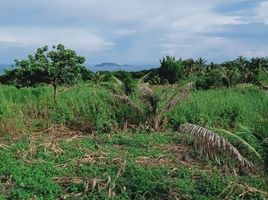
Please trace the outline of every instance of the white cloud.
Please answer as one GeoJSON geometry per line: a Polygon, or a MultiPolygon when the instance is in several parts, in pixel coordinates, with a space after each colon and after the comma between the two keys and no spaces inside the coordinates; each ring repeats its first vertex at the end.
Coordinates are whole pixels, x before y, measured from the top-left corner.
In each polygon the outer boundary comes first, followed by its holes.
{"type": "Polygon", "coordinates": [[[0,42],[11,42],[15,45],[20,46],[28,46],[39,47],[45,45],[54,45],[60,43],[62,43],[69,47],[82,50],[88,52],[96,52],[105,50],[113,48],[116,44],[114,42],[107,40],[100,36],[96,33],[90,30],[78,28],[68,28],[46,27],[0,27],[0,42]]]}
{"type": "Polygon", "coordinates": [[[137,31],[133,29],[118,29],[120,30],[116,30],[112,32],[114,34],[118,36],[123,36],[135,34],[137,31]]]}
{"type": "Polygon", "coordinates": [[[265,2],[261,2],[256,9],[257,19],[258,20],[268,25],[268,1],[263,1],[265,2]]]}
{"type": "Polygon", "coordinates": [[[6,19],[14,18],[13,25],[0,26],[0,43],[9,43],[13,45],[24,46],[38,46],[46,44],[55,44],[62,42],[67,46],[85,52],[92,52],[97,57],[103,61],[113,58],[131,62],[157,62],[160,56],[167,54],[172,54],[180,57],[205,56],[211,59],[222,56],[230,56],[240,54],[258,53],[263,54],[268,49],[265,45],[259,46],[260,51],[251,45],[233,38],[226,38],[222,36],[217,36],[217,32],[224,32],[231,26],[245,25],[251,23],[253,19],[268,24],[268,1],[260,1],[258,7],[231,13],[216,12],[215,8],[225,4],[238,2],[243,3],[243,0],[204,0],[200,1],[192,0],[92,0],[42,0],[38,1],[34,0],[14,0],[12,1],[1,2],[0,15],[1,17],[1,11],[12,9],[16,10],[12,16],[8,15],[6,19]],[[31,24],[31,19],[36,19],[36,25],[31,24]],[[15,25],[18,21],[19,25],[15,25]]]}

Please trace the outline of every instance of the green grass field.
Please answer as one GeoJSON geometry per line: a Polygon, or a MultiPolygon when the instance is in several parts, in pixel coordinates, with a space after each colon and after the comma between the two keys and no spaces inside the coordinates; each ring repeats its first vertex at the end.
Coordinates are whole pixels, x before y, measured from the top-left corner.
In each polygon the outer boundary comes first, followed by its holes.
{"type": "MultiPolygon", "coordinates": [[[[53,103],[51,96],[51,88],[45,87],[17,89],[9,86],[0,86],[0,158],[0,199],[128,199],[198,199],[267,199],[267,178],[264,173],[260,173],[248,175],[239,171],[235,171],[228,165],[233,161],[226,158],[220,165],[199,152],[193,145],[191,141],[187,140],[185,135],[176,131],[179,124],[187,122],[201,125],[208,128],[222,128],[237,133],[249,143],[257,149],[260,154],[265,155],[264,149],[259,149],[255,136],[268,137],[268,94],[253,87],[202,91],[194,91],[188,99],[167,115],[168,127],[162,132],[152,132],[143,127],[147,116],[141,115],[126,105],[120,104],[113,99],[109,90],[99,85],[83,84],[62,93],[57,97],[57,102],[53,103]],[[251,132],[241,132],[241,127],[247,127],[251,132]],[[127,121],[130,126],[125,126],[127,121]]],[[[134,95],[130,98],[137,104],[141,104],[134,95]]],[[[164,88],[155,88],[157,93],[162,93],[164,88]]],[[[164,95],[160,107],[166,100],[164,95]]],[[[246,151],[242,151],[244,156],[248,156],[246,151]]],[[[173,89],[168,88],[167,94],[173,89]]]]}

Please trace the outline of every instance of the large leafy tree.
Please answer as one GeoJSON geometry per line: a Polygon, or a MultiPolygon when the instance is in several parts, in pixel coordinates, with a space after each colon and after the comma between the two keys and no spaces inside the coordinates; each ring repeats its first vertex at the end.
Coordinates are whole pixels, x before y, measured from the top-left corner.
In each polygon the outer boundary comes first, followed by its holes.
{"type": "Polygon", "coordinates": [[[81,77],[81,73],[85,68],[81,65],[85,62],[85,58],[77,55],[75,51],[70,49],[67,49],[61,44],[53,47],[51,51],[48,51],[48,47],[38,48],[34,55],[29,55],[27,59],[21,60],[15,60],[15,78],[12,82],[18,87],[35,86],[41,83],[50,84],[53,88],[53,98],[55,102],[56,97],[58,86],[63,85],[68,86],[74,84],[81,77]]]}

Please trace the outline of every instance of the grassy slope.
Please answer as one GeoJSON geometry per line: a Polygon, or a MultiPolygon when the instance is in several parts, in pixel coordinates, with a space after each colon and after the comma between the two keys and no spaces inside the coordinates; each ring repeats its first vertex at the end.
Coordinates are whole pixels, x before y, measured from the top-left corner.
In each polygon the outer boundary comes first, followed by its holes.
{"type": "MultiPolygon", "coordinates": [[[[182,144],[181,135],[173,133],[126,133],[118,134],[112,133],[128,116],[129,120],[137,120],[136,113],[126,111],[124,107],[115,108],[114,103],[111,99],[109,92],[101,87],[84,85],[73,89],[60,95],[55,106],[50,99],[51,89],[46,87],[22,89],[18,90],[14,88],[1,86],[0,91],[0,156],[3,160],[0,164],[0,190],[1,198],[18,199],[29,199],[35,196],[39,199],[55,199],[61,196],[72,199],[106,199],[113,196],[118,199],[174,199],[178,197],[186,199],[220,199],[233,189],[237,189],[233,195],[237,196],[244,191],[250,191],[237,183],[268,191],[264,178],[243,176],[233,177],[224,167],[220,168],[203,158],[199,158],[191,148],[182,144]],[[98,134],[91,134],[81,137],[81,131],[85,133],[95,132],[97,130],[98,134]],[[65,124],[65,126],[50,127],[53,124],[65,124]],[[219,196],[227,187],[227,192],[219,196]]],[[[178,122],[192,122],[207,126],[217,126],[229,129],[236,129],[237,124],[241,123],[253,129],[258,130],[263,134],[267,134],[267,95],[255,89],[231,90],[196,91],[190,99],[168,116],[175,127],[178,122]]],[[[259,194],[255,199],[263,199],[259,194]]]]}

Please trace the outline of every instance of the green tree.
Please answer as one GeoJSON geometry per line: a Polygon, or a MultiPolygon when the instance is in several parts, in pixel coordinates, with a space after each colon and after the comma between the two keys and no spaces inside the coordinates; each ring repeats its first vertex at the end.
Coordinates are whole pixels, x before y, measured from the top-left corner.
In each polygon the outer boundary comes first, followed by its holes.
{"type": "Polygon", "coordinates": [[[191,59],[187,59],[183,61],[184,69],[184,73],[186,77],[189,77],[190,75],[194,75],[195,71],[196,71],[195,66],[196,68],[194,60],[190,58],[191,59]]]}
{"type": "Polygon", "coordinates": [[[181,79],[183,78],[184,72],[184,66],[181,60],[177,61],[175,57],[169,56],[167,56],[160,60],[161,65],[159,69],[159,74],[162,80],[166,79],[171,84],[173,84],[177,82],[181,79]]]}
{"type": "Polygon", "coordinates": [[[206,65],[207,61],[204,59],[200,57],[195,61],[196,69],[196,73],[198,73],[198,72],[206,70],[206,65]]]}
{"type": "Polygon", "coordinates": [[[15,60],[15,67],[16,67],[14,84],[18,87],[34,86],[43,83],[51,85],[53,88],[53,100],[56,101],[57,90],[60,85],[68,86],[74,84],[81,77],[81,73],[84,68],[82,65],[85,61],[85,58],[77,55],[75,51],[70,49],[67,49],[61,44],[53,47],[51,51],[48,51],[48,47],[38,48],[34,55],[29,55],[28,59],[20,60],[22,61],[15,60]]]}
{"type": "MultiPolygon", "coordinates": [[[[221,75],[223,82],[224,85],[228,87],[233,87],[233,86],[242,82],[242,73],[240,70],[240,68],[243,68],[243,64],[244,65],[242,61],[238,63],[237,62],[236,60],[232,61],[227,61],[221,65],[220,72],[221,70],[221,75]]],[[[246,64],[245,65],[246,67],[246,64]]]]}

